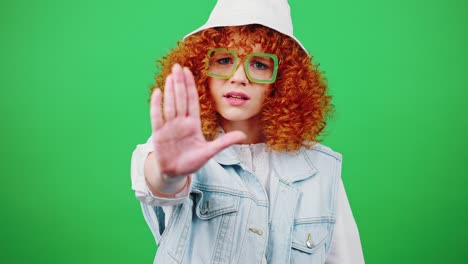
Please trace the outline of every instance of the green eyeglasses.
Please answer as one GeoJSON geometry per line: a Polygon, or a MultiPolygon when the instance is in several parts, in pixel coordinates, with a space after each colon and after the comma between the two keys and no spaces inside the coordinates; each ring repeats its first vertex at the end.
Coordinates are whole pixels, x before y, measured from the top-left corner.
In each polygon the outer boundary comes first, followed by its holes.
{"type": "MultiPolygon", "coordinates": [[[[275,82],[278,68],[278,59],[275,54],[263,53],[251,53],[245,58],[244,67],[248,79],[252,82],[265,84],[269,84],[275,82]]],[[[210,49],[207,54],[208,58],[206,63],[208,68],[208,76],[217,78],[226,79],[231,78],[237,70],[239,65],[239,57],[236,51],[224,48],[210,49]]]]}

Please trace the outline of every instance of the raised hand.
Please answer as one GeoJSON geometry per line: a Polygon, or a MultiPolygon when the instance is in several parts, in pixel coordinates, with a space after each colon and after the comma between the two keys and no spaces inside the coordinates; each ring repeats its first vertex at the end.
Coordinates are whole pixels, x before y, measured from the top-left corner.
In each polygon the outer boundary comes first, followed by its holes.
{"type": "Polygon", "coordinates": [[[167,185],[177,185],[182,179],[201,168],[205,163],[217,153],[229,146],[245,139],[245,134],[239,131],[230,132],[215,140],[210,142],[205,140],[201,130],[198,95],[193,76],[188,68],[182,68],[176,63],[172,68],[172,72],[166,79],[164,93],[164,112],[161,111],[162,98],[160,89],[156,89],[153,93],[151,99],[151,112],[152,134],[153,143],[155,152],[148,158],[146,162],[155,162],[155,167],[158,171],[147,174],[145,168],[145,176],[150,185],[157,190],[174,190],[167,185]]]}

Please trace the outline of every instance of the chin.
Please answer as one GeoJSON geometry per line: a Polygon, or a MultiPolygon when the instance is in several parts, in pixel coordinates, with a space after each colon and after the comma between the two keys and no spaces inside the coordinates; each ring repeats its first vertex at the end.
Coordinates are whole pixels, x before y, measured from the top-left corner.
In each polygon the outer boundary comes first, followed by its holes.
{"type": "Polygon", "coordinates": [[[244,121],[249,119],[250,118],[245,116],[239,115],[221,115],[223,119],[227,121],[234,122],[244,121]]]}
{"type": "Polygon", "coordinates": [[[255,120],[258,115],[256,114],[250,114],[243,112],[244,113],[238,112],[239,113],[234,113],[230,112],[232,113],[220,113],[220,116],[225,120],[230,122],[234,122],[251,121],[255,120]]]}

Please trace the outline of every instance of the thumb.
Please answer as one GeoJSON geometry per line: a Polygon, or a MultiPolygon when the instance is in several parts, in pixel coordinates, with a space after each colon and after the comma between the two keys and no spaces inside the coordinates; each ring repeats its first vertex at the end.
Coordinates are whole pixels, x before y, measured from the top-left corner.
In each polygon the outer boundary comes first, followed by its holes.
{"type": "Polygon", "coordinates": [[[224,149],[234,144],[239,143],[247,138],[247,137],[244,132],[238,131],[231,131],[233,132],[229,132],[213,141],[209,143],[210,156],[213,156],[224,149]]]}

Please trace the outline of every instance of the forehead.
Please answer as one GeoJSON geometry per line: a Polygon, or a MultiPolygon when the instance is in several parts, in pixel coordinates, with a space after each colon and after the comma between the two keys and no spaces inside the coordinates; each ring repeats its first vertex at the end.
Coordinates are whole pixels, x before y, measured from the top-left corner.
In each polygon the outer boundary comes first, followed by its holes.
{"type": "Polygon", "coordinates": [[[231,33],[229,36],[229,41],[227,47],[227,48],[235,50],[240,55],[247,54],[253,52],[263,52],[262,45],[259,43],[257,43],[248,39],[242,39],[238,33],[231,33]]]}

